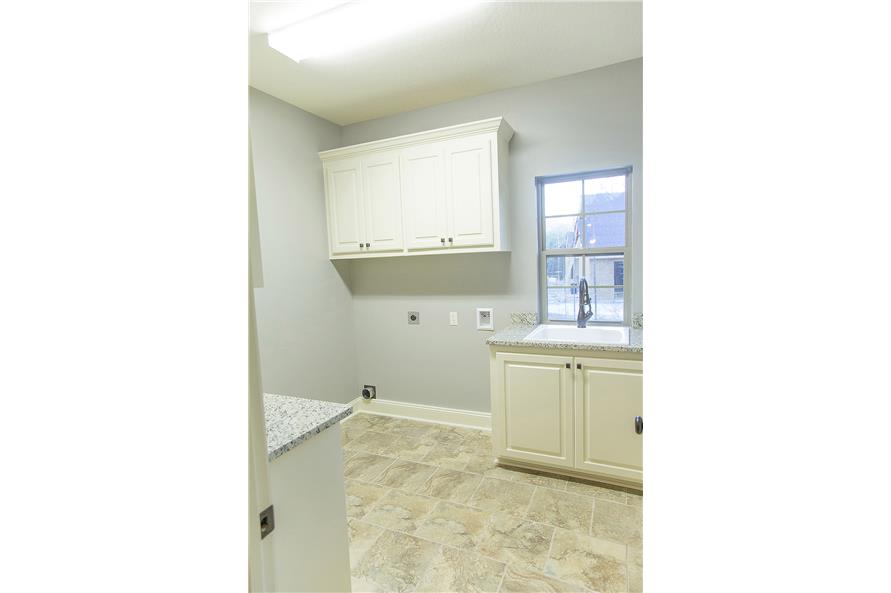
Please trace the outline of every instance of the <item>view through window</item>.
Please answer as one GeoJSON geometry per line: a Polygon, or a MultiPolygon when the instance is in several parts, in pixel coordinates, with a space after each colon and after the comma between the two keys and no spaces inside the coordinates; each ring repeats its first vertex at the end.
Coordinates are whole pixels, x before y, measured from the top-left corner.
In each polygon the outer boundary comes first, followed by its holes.
{"type": "Polygon", "coordinates": [[[630,259],[629,204],[631,167],[627,168],[559,176],[537,178],[541,232],[541,280],[542,317],[545,322],[575,321],[579,307],[578,283],[580,278],[585,278],[588,284],[593,316],[588,322],[624,323],[630,309],[626,300],[626,268],[630,259]]]}

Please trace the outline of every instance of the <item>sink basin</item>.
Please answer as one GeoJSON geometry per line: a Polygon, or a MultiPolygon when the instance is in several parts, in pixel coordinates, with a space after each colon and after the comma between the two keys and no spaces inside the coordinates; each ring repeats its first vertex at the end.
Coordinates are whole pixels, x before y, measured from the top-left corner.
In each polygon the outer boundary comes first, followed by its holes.
{"type": "Polygon", "coordinates": [[[629,339],[629,327],[601,327],[593,326],[585,328],[580,328],[570,325],[540,325],[527,336],[523,341],[569,342],[589,344],[629,344],[629,339]]]}

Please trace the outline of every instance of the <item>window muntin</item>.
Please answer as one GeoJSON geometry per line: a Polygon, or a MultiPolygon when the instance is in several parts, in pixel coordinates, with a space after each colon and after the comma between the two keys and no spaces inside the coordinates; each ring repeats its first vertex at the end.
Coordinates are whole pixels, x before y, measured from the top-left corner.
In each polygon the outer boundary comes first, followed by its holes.
{"type": "Polygon", "coordinates": [[[544,322],[575,322],[578,310],[578,280],[583,276],[588,282],[593,315],[589,322],[622,324],[630,317],[630,304],[626,299],[627,292],[626,268],[630,263],[630,168],[551,177],[537,178],[541,232],[540,250],[541,258],[541,317],[544,322]]]}

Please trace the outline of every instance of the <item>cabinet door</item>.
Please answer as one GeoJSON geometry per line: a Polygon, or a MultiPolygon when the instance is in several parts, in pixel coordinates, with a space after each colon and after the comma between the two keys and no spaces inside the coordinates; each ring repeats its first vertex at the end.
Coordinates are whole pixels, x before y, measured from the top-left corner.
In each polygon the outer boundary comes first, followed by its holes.
{"type": "Polygon", "coordinates": [[[575,380],[575,401],[576,469],[635,482],[642,483],[642,436],[635,431],[635,418],[642,415],[642,363],[638,361],[627,361],[577,357],[575,361],[577,366],[575,380]]]}
{"type": "Polygon", "coordinates": [[[448,230],[446,207],[442,142],[403,149],[400,159],[405,228],[405,244],[408,249],[427,249],[444,248],[448,230]]]}
{"type": "Polygon", "coordinates": [[[573,467],[572,382],[571,357],[505,353],[497,353],[495,359],[493,394],[493,440],[498,457],[565,467],[573,467]]]}
{"type": "Polygon", "coordinates": [[[489,246],[494,244],[493,225],[493,195],[492,174],[493,170],[491,140],[488,136],[473,136],[451,140],[445,143],[447,201],[449,212],[449,229],[450,245],[462,247],[489,246]]]}
{"type": "Polygon", "coordinates": [[[360,246],[364,241],[364,218],[362,198],[362,186],[360,160],[355,158],[330,162],[326,166],[326,205],[328,212],[330,248],[333,254],[360,252],[362,250],[360,246]]]}
{"type": "Polygon", "coordinates": [[[403,248],[402,229],[401,192],[399,180],[399,158],[396,152],[375,153],[363,159],[364,205],[365,243],[369,245],[365,250],[370,252],[399,250],[403,248]]]}

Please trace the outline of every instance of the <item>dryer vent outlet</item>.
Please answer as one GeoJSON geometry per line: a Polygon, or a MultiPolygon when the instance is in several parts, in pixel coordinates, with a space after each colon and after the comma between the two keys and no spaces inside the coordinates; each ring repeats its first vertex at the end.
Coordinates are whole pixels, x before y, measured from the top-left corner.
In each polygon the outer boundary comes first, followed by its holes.
{"type": "Polygon", "coordinates": [[[364,400],[376,399],[376,387],[372,385],[364,385],[361,394],[364,400]]]}

